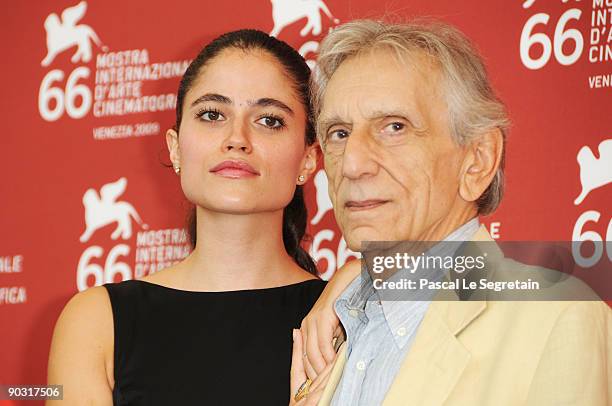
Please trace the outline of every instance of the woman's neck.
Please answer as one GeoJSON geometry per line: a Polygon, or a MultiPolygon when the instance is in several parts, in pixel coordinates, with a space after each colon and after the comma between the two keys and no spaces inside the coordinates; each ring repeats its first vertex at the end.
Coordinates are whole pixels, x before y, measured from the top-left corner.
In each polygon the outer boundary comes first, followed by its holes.
{"type": "Polygon", "coordinates": [[[285,250],[282,234],[282,227],[283,211],[253,213],[241,215],[212,212],[197,206],[197,237],[196,246],[191,254],[183,261],[181,274],[182,283],[194,290],[210,290],[215,291],[253,289],[290,284],[307,279],[307,273],[299,268],[285,250]]]}

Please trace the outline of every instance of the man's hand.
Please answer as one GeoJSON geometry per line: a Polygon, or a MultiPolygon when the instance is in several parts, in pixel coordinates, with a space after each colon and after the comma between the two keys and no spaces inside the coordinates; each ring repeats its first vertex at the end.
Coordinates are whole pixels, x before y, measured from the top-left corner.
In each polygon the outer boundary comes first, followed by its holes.
{"type": "Polygon", "coordinates": [[[334,310],[335,301],[350,283],[358,276],[361,269],[361,260],[354,260],[347,263],[336,272],[309,313],[302,321],[300,331],[306,355],[303,360],[305,370],[309,378],[313,380],[332,362],[336,354],[333,345],[333,339],[341,336],[343,331],[338,318],[334,310]]]}
{"type": "Polygon", "coordinates": [[[307,395],[296,402],[295,397],[298,390],[308,378],[303,360],[304,356],[304,349],[303,342],[300,330],[293,330],[293,345],[292,360],[290,378],[290,406],[316,406],[322,395],[327,382],[335,360],[335,355],[332,359],[311,383],[307,391],[307,395]]]}

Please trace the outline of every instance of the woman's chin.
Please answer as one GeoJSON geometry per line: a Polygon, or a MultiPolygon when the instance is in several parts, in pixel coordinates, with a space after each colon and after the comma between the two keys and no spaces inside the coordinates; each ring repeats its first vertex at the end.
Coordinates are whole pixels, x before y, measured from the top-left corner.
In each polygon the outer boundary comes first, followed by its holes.
{"type": "Polygon", "coordinates": [[[208,200],[206,201],[200,201],[200,203],[194,203],[206,212],[229,214],[237,214],[241,215],[254,213],[262,211],[256,199],[252,197],[248,198],[228,198],[225,195],[223,199],[216,199],[213,201],[208,200]]]}

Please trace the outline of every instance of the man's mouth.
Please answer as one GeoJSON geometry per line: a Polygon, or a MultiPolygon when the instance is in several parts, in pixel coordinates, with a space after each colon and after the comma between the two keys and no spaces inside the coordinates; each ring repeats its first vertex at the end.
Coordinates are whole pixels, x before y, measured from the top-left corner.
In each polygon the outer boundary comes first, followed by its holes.
{"type": "Polygon", "coordinates": [[[377,208],[389,202],[388,200],[376,199],[370,199],[366,200],[350,200],[345,203],[345,208],[351,211],[362,211],[377,208]]]}

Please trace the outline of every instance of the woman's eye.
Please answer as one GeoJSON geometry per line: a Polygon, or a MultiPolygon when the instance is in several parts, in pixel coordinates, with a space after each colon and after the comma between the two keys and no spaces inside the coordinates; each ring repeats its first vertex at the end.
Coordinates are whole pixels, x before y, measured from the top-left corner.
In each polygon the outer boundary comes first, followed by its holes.
{"type": "Polygon", "coordinates": [[[274,129],[278,129],[284,126],[284,122],[279,118],[272,117],[268,116],[259,119],[257,122],[269,128],[274,129]]]}
{"type": "Polygon", "coordinates": [[[205,121],[220,121],[224,118],[222,114],[218,111],[208,110],[209,111],[204,111],[198,114],[199,117],[205,121]]]}

